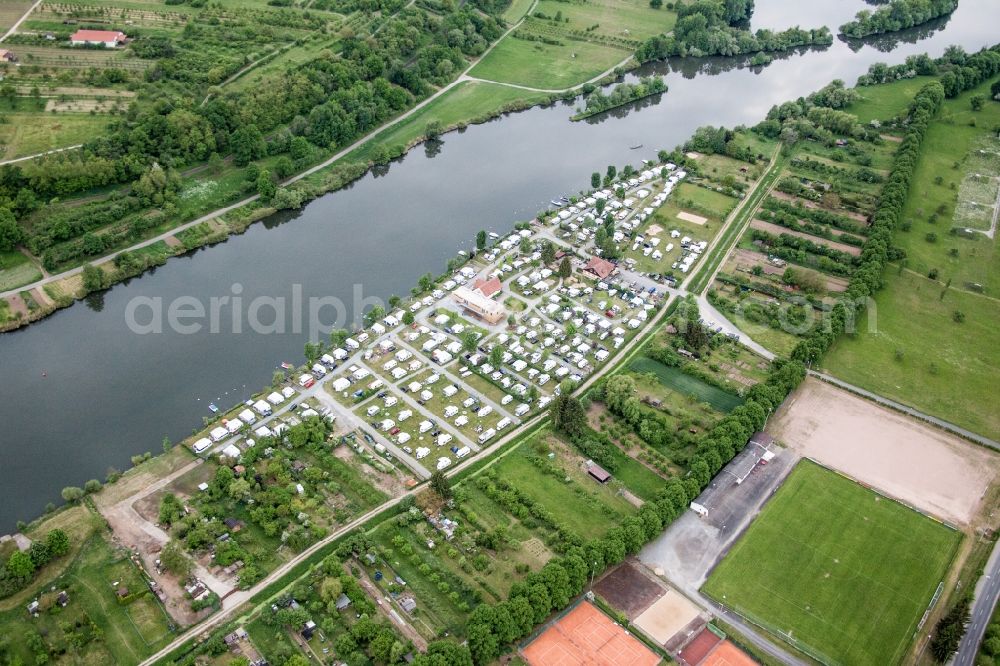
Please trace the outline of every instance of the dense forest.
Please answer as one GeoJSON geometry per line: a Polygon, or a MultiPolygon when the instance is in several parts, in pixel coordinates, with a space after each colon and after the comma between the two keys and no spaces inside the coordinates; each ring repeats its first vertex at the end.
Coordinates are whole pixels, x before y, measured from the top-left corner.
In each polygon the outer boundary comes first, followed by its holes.
{"type": "MultiPolygon", "coordinates": [[[[10,229],[8,214],[0,215],[0,243],[24,242],[52,270],[67,262],[100,254],[162,222],[162,209],[170,210],[179,186],[178,170],[231,154],[237,167],[268,155],[307,153],[314,147],[330,150],[343,146],[400,113],[448,82],[503,33],[501,20],[470,5],[448,11],[406,7],[380,24],[377,40],[344,29],[339,36],[339,52],[323,51],[314,59],[287,68],[283,75],[270,77],[265,85],[218,93],[199,105],[198,100],[217,78],[204,64],[192,62],[192,52],[158,40],[155,48],[142,51],[156,60],[144,75],[146,89],[137,102],[113,121],[105,134],[90,141],[80,150],[0,167],[0,206],[20,221],[50,200],[96,189],[131,183],[129,189],[116,189],[100,206],[63,210],[22,230],[10,229]],[[127,215],[153,207],[161,214],[137,217],[129,226],[98,234],[92,232],[127,215]]],[[[184,39],[204,37],[202,24],[192,19],[184,29],[184,39]]],[[[281,12],[269,12],[266,18],[273,23],[281,12]]]]}

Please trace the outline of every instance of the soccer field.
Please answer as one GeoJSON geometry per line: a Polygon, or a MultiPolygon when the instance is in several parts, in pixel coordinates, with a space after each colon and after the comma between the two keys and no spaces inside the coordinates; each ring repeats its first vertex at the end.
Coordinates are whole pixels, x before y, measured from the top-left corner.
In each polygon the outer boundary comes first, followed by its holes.
{"type": "Polygon", "coordinates": [[[898,663],[906,653],[916,626],[951,562],[962,534],[812,462],[802,461],[711,575],[703,589],[706,594],[831,663],[884,665],[898,663]]]}

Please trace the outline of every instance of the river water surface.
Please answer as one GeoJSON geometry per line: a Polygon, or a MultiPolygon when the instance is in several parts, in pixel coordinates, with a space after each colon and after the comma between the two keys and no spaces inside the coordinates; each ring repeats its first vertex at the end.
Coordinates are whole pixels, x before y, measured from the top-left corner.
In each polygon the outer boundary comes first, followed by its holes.
{"type": "MultiPolygon", "coordinates": [[[[126,325],[126,307],[135,297],[160,298],[166,303],[187,295],[203,301],[240,292],[245,303],[258,296],[334,296],[351,305],[357,283],[368,297],[407,292],[421,273],[443,271],[447,260],[470,243],[478,229],[505,231],[545,207],[550,199],[588,187],[591,172],[639,160],[683,142],[699,125],[755,124],[773,105],[808,93],[839,77],[850,85],[874,62],[900,63],[908,55],[927,52],[936,57],[953,43],[972,51],[995,42],[1000,34],[1000,1],[963,0],[953,16],[896,37],[856,45],[837,41],[830,47],[786,56],[763,68],[747,68],[742,60],[716,58],[652,64],[636,74],[664,74],[670,91],[654,102],[572,124],[572,104],[533,109],[444,136],[440,145],[417,148],[382,174],[369,174],[349,188],[317,199],[296,214],[280,214],[221,244],[170,260],[165,266],[0,339],[0,534],[38,515],[46,502],[59,502],[60,488],[105,476],[108,467],[127,468],[130,456],[146,451],[159,452],[164,436],[177,442],[201,424],[211,400],[225,408],[267,384],[280,361],[300,362],[308,331],[269,334],[221,332],[136,334],[126,325]]],[[[758,0],[753,25],[782,28],[794,25],[835,28],[868,5],[860,0],[758,0]]]]}

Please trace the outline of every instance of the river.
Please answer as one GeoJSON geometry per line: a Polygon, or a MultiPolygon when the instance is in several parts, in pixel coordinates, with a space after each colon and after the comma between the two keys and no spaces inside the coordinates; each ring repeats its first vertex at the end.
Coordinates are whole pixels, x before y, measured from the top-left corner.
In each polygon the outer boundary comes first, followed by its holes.
{"type": "MultiPolygon", "coordinates": [[[[233,332],[231,325],[218,332],[137,334],[125,323],[128,304],[137,298],[161,298],[164,304],[185,296],[201,300],[238,294],[245,304],[258,297],[291,297],[299,287],[303,298],[335,296],[351,304],[356,283],[367,297],[407,292],[423,272],[442,273],[448,259],[471,244],[477,229],[505,231],[545,207],[550,199],[588,187],[591,172],[639,160],[683,142],[700,125],[754,124],[775,104],[808,93],[839,77],[850,85],[874,62],[900,63],[907,55],[925,52],[937,57],[952,43],[972,51],[996,41],[1000,4],[994,0],[963,0],[952,17],[893,38],[852,45],[843,42],[778,59],[765,68],[747,68],[738,60],[718,58],[652,64],[636,74],[665,74],[670,92],[660,98],[580,123],[568,122],[574,105],[563,104],[529,110],[445,136],[437,145],[416,148],[381,174],[369,174],[347,189],[321,197],[296,213],[277,215],[218,245],[201,249],[19,331],[0,335],[0,371],[3,389],[0,411],[0,534],[38,515],[47,502],[59,503],[61,487],[104,478],[109,467],[127,468],[132,454],[160,451],[164,436],[178,442],[200,425],[210,400],[227,407],[268,383],[279,362],[300,362],[308,330],[273,333],[233,332]]],[[[859,0],[819,3],[795,0],[758,0],[754,24],[777,28],[827,25],[833,30],[867,4],[859,0]]],[[[149,321],[148,308],[139,308],[139,320],[149,321]]]]}

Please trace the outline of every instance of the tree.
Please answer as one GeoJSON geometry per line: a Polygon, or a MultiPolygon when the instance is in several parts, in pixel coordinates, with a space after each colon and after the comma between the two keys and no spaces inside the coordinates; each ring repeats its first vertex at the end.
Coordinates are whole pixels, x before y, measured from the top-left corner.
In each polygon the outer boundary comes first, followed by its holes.
{"type": "Polygon", "coordinates": [[[61,490],[61,495],[64,501],[69,502],[77,502],[83,498],[85,493],[80,487],[66,487],[61,490]]]}
{"type": "Polygon", "coordinates": [[[13,249],[25,240],[25,232],[17,223],[12,212],[6,208],[0,208],[0,252],[7,252],[13,249]]]}
{"type": "Polygon", "coordinates": [[[601,176],[599,172],[593,172],[591,178],[591,184],[592,188],[596,189],[600,187],[601,183],[601,176]]]}
{"type": "Polygon", "coordinates": [[[650,3],[650,7],[654,9],[658,9],[662,8],[663,4],[663,0],[650,0],[649,5],[650,3]]]}
{"type": "Polygon", "coordinates": [[[59,557],[69,552],[70,546],[68,535],[62,529],[53,529],[46,535],[45,540],[47,546],[52,557],[59,557]]]}
{"type": "Polygon", "coordinates": [[[186,576],[190,570],[192,565],[190,560],[184,553],[182,548],[177,541],[171,540],[165,545],[160,554],[160,563],[166,570],[178,576],[186,576]]]}
{"type": "Polygon", "coordinates": [[[426,126],[425,133],[428,139],[437,139],[440,135],[442,131],[442,124],[440,120],[435,119],[428,122],[426,126]]]}
{"type": "Polygon", "coordinates": [[[413,324],[415,320],[415,316],[410,310],[406,310],[403,315],[402,319],[402,323],[407,326],[409,326],[413,324]]]}
{"type": "Polygon", "coordinates": [[[90,263],[83,266],[82,281],[84,289],[88,292],[98,291],[104,288],[104,272],[99,268],[90,263]]]}
{"type": "Polygon", "coordinates": [[[550,410],[551,417],[554,425],[557,429],[571,436],[578,436],[584,433],[587,427],[586,413],[579,399],[569,395],[559,395],[552,403],[550,410]]]}
{"type": "Polygon", "coordinates": [[[931,653],[940,664],[948,661],[957,649],[963,635],[970,616],[970,599],[967,595],[959,599],[949,611],[937,624],[935,628],[935,634],[930,644],[931,653]]]}
{"type": "Polygon", "coordinates": [[[549,241],[545,241],[542,246],[541,253],[542,262],[547,265],[555,261],[556,251],[554,244],[549,241]]]}
{"type": "Polygon", "coordinates": [[[230,146],[233,152],[235,166],[245,166],[254,160],[264,156],[267,151],[260,131],[255,124],[250,123],[239,126],[230,138],[230,146]]]}
{"type": "Polygon", "coordinates": [[[10,576],[16,579],[27,580],[34,574],[35,566],[29,554],[19,550],[15,550],[11,555],[6,564],[6,569],[10,576]]]}
{"type": "Polygon", "coordinates": [[[85,483],[84,488],[85,492],[89,494],[95,493],[101,489],[102,485],[100,481],[96,479],[90,479],[85,483]]]}
{"type": "Polygon", "coordinates": [[[572,273],[572,266],[570,262],[568,257],[564,257],[558,268],[558,274],[560,278],[565,279],[569,278],[572,273]]]}
{"type": "Polygon", "coordinates": [[[627,375],[622,374],[613,376],[606,381],[604,391],[604,402],[611,411],[617,413],[621,413],[625,402],[634,395],[636,388],[634,379],[627,375]]]}
{"type": "Polygon", "coordinates": [[[977,111],[981,110],[985,103],[986,99],[985,95],[981,94],[975,94],[970,99],[970,103],[972,110],[977,111]]]}
{"type": "Polygon", "coordinates": [[[468,331],[463,333],[461,341],[463,350],[466,352],[475,352],[478,345],[478,334],[472,331],[468,331]]]}
{"type": "Polygon", "coordinates": [[[256,181],[256,188],[257,192],[264,201],[269,201],[273,199],[277,189],[269,171],[263,168],[259,174],[256,181]]]}
{"type": "Polygon", "coordinates": [[[349,332],[345,329],[339,329],[332,330],[329,336],[330,344],[335,347],[339,347],[343,345],[346,340],[349,336],[349,332]]]}
{"type": "Polygon", "coordinates": [[[501,345],[497,344],[490,349],[489,358],[489,363],[495,368],[499,368],[502,364],[504,351],[501,345]]]}
{"type": "Polygon", "coordinates": [[[452,488],[449,480],[442,471],[437,470],[430,476],[430,488],[443,499],[447,500],[452,497],[452,488]]]}
{"type": "Polygon", "coordinates": [[[480,230],[476,236],[476,244],[477,250],[482,250],[486,248],[487,234],[485,230],[480,230]]]}

